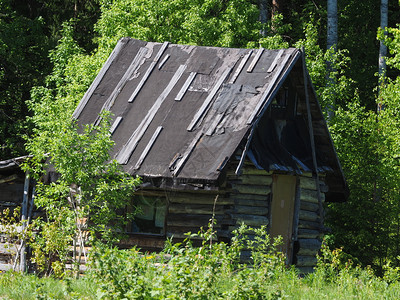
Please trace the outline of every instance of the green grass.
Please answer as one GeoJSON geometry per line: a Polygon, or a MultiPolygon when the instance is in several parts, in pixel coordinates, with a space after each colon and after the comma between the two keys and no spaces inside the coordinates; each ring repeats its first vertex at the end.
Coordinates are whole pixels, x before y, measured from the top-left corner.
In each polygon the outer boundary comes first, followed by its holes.
{"type": "Polygon", "coordinates": [[[67,278],[63,280],[47,277],[40,278],[34,275],[23,275],[19,273],[11,272],[7,272],[3,273],[0,273],[0,299],[19,299],[23,300],[36,299],[97,299],[96,294],[97,286],[93,281],[86,278],[75,279],[67,278]]]}
{"type": "MultiPolygon", "coordinates": [[[[209,293],[202,291],[197,292],[192,288],[197,286],[196,282],[187,281],[182,289],[168,292],[169,299],[183,299],[183,290],[187,292],[188,299],[304,299],[400,299],[400,282],[389,283],[377,277],[364,274],[365,270],[341,272],[332,280],[325,278],[324,274],[317,272],[301,278],[294,270],[285,270],[262,282],[254,277],[251,270],[241,274],[242,270],[228,276],[220,276],[220,280],[215,281],[212,288],[220,291],[216,293],[209,293]],[[242,275],[247,284],[237,279],[242,275]]],[[[17,273],[8,272],[0,274],[0,299],[100,299],[102,294],[105,299],[117,299],[123,296],[119,295],[113,296],[104,292],[110,282],[105,277],[103,284],[99,282],[89,275],[84,278],[61,280],[53,278],[39,278],[34,275],[22,275],[17,273]]],[[[159,291],[163,290],[162,280],[157,280],[148,273],[150,293],[125,295],[129,299],[141,299],[161,299],[159,291]]],[[[135,288],[127,284],[127,290],[135,288]]],[[[178,281],[180,280],[176,277],[169,280],[178,281]]],[[[131,280],[127,277],[127,283],[131,280]]]]}

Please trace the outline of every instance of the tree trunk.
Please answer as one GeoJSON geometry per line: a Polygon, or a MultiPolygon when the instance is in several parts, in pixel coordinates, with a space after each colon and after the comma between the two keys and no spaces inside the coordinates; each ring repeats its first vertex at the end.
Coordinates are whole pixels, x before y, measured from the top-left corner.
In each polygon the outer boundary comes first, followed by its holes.
{"type": "MultiPolygon", "coordinates": [[[[387,47],[384,43],[382,39],[380,42],[379,59],[379,89],[385,82],[384,78],[386,71],[386,63],[385,58],[387,54],[387,47]]],[[[381,0],[381,19],[380,28],[385,31],[385,35],[386,35],[386,31],[385,29],[388,25],[388,0],[381,0]]],[[[382,110],[382,104],[380,100],[377,107],[378,113],[382,110]]]]}
{"type": "Polygon", "coordinates": [[[259,0],[259,8],[260,12],[259,19],[263,27],[262,28],[260,31],[261,36],[265,37],[267,35],[266,28],[266,24],[268,20],[268,9],[267,0],[259,0]]]}
{"type": "Polygon", "coordinates": [[[337,0],[328,0],[327,3],[327,49],[331,49],[329,48],[333,47],[336,49],[338,40],[338,28],[337,7],[337,0]]]}
{"type": "MultiPolygon", "coordinates": [[[[338,40],[338,29],[337,6],[337,0],[328,0],[327,3],[327,50],[331,49],[336,52],[338,40]]],[[[327,87],[331,86],[335,84],[335,79],[330,74],[335,71],[331,63],[328,60],[327,65],[327,87]]],[[[333,100],[331,104],[327,106],[328,115],[328,119],[332,119],[334,115],[335,107],[335,101],[333,100]]]]}
{"type": "Polygon", "coordinates": [[[272,3],[272,18],[277,14],[283,14],[283,10],[285,6],[285,1],[283,0],[273,0],[272,3]]]}

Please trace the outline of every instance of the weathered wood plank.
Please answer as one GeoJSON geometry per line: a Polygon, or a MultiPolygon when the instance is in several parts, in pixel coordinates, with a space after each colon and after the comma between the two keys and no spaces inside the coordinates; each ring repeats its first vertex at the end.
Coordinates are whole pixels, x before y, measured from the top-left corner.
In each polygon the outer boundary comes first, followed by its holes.
{"type": "Polygon", "coordinates": [[[281,63],[278,69],[275,73],[273,77],[268,84],[268,85],[261,96],[259,100],[257,105],[250,116],[247,121],[248,126],[249,125],[253,123],[253,121],[267,103],[265,103],[266,100],[271,101],[272,101],[272,99],[268,99],[270,94],[276,87],[275,83],[278,78],[281,74],[284,68],[285,68],[290,57],[290,55],[284,55],[283,61],[281,63]]]}
{"type": "Polygon", "coordinates": [[[258,207],[243,205],[235,205],[235,206],[232,211],[234,213],[242,214],[257,215],[262,215],[266,216],[268,213],[268,207],[264,206],[265,207],[258,206],[258,207]]]}
{"type": "Polygon", "coordinates": [[[184,164],[192,152],[203,135],[203,131],[199,131],[195,136],[185,151],[180,159],[176,165],[175,170],[174,168],[173,174],[175,177],[179,173],[184,164]]]}
{"type": "Polygon", "coordinates": [[[191,72],[188,77],[181,89],[178,93],[176,97],[175,96],[175,101],[181,101],[186,92],[190,86],[190,85],[194,79],[197,73],[195,72],[191,72]]]}
{"type": "Polygon", "coordinates": [[[257,51],[257,52],[250,65],[247,70],[247,73],[251,73],[253,70],[255,66],[259,60],[264,51],[264,48],[259,48],[257,51]]]}
{"type": "Polygon", "coordinates": [[[127,43],[127,39],[123,39],[119,40],[115,48],[110,55],[102,68],[91,85],[82,98],[74,112],[72,117],[76,119],[79,117],[82,111],[91,97],[95,90],[96,89],[111,65],[115,58],[119,53],[122,49],[123,45],[127,43]]]}
{"type": "MultiPolygon", "coordinates": [[[[194,227],[207,227],[210,220],[212,216],[211,215],[206,215],[184,214],[171,214],[173,213],[167,215],[167,226],[173,226],[194,227]]],[[[220,227],[220,221],[222,220],[223,216],[219,215],[216,215],[215,218],[217,222],[216,227],[220,227]]]]}
{"type": "MultiPolygon", "coordinates": [[[[206,204],[213,205],[215,200],[216,194],[205,194],[187,193],[183,192],[181,193],[171,193],[168,197],[169,201],[172,203],[178,203],[199,204],[206,204]]],[[[217,200],[217,205],[225,205],[234,204],[234,200],[229,198],[222,197],[220,196],[217,200]]]]}
{"type": "Polygon", "coordinates": [[[120,116],[116,117],[116,118],[109,130],[110,133],[113,134],[122,120],[123,118],[120,116]]]}
{"type": "Polygon", "coordinates": [[[232,184],[232,192],[235,192],[243,194],[248,194],[263,195],[267,195],[271,193],[271,188],[270,186],[256,185],[248,185],[236,184],[232,184]]]}
{"type": "Polygon", "coordinates": [[[296,265],[300,267],[311,267],[316,266],[317,262],[317,260],[316,256],[297,256],[297,260],[296,265]]]}
{"type": "Polygon", "coordinates": [[[271,73],[273,71],[282,55],[284,53],[284,49],[280,49],[276,56],[275,57],[274,61],[271,64],[267,71],[269,73],[271,73]]]}
{"type": "MultiPolygon", "coordinates": [[[[318,196],[317,191],[313,190],[304,189],[300,189],[300,200],[310,202],[319,204],[318,203],[318,196]]],[[[321,199],[323,203],[325,200],[325,194],[323,193],[321,193],[321,199]]]]}
{"type": "MultiPolygon", "coordinates": [[[[266,170],[262,169],[257,169],[256,167],[252,167],[248,165],[244,165],[241,169],[242,173],[243,174],[239,176],[248,175],[272,175],[272,172],[267,172],[266,170]]],[[[235,176],[240,177],[235,174],[236,165],[234,170],[228,170],[227,175],[231,176],[235,176]]]]}
{"type": "MultiPolygon", "coordinates": [[[[269,200],[267,199],[262,200],[244,199],[237,199],[236,197],[232,198],[234,199],[236,205],[242,205],[246,206],[255,207],[255,209],[262,208],[268,208],[269,206],[269,200]]],[[[252,196],[254,196],[253,194],[252,196]]]]}
{"type": "Polygon", "coordinates": [[[301,249],[307,249],[317,252],[321,247],[322,243],[320,240],[316,239],[298,239],[299,247],[301,249]]]}
{"type": "Polygon", "coordinates": [[[160,63],[158,67],[159,71],[162,67],[166,62],[169,58],[170,56],[170,54],[167,54],[164,58],[160,63]]]}
{"type": "Polygon", "coordinates": [[[138,85],[135,90],[131,96],[128,101],[129,103],[133,101],[136,97],[145,83],[156,65],[167,47],[169,43],[170,42],[164,42],[159,51],[153,60],[149,67],[146,71],[138,85]]]}
{"type": "Polygon", "coordinates": [[[188,131],[192,131],[209,106],[215,95],[229,74],[231,72],[232,68],[228,67],[223,73],[214,86],[200,108],[199,109],[193,118],[191,122],[187,128],[188,131]]]}
{"type": "Polygon", "coordinates": [[[142,138],[154,117],[164,101],[167,97],[183,73],[186,68],[186,65],[180,65],[180,66],[171,79],[168,85],[157,99],[140,124],[136,129],[125,145],[117,155],[116,160],[121,164],[126,164],[135,149],[141,138],[142,138]]]}
{"type": "Polygon", "coordinates": [[[267,174],[243,174],[239,176],[234,176],[232,175],[228,176],[228,180],[232,180],[241,182],[243,184],[247,184],[252,185],[250,184],[259,185],[271,185],[272,183],[272,176],[271,176],[267,174]]]}
{"type": "Polygon", "coordinates": [[[299,229],[309,229],[320,230],[320,226],[319,222],[307,221],[303,220],[299,220],[299,226],[298,224],[299,229]]]}
{"type": "Polygon", "coordinates": [[[162,126],[158,126],[154,133],[153,134],[150,140],[143,151],[134,168],[135,170],[139,169],[144,160],[155,142],[155,141],[163,128],[162,126]]]}
{"type": "Polygon", "coordinates": [[[239,75],[246,64],[253,51],[254,50],[250,50],[242,59],[239,65],[235,71],[235,72],[232,77],[230,81],[229,80],[229,84],[233,84],[236,80],[239,75]]]}
{"type": "Polygon", "coordinates": [[[298,232],[298,238],[303,239],[316,239],[321,237],[322,235],[322,233],[321,232],[317,230],[307,229],[299,229],[298,232]]]}
{"type": "Polygon", "coordinates": [[[304,201],[300,201],[300,209],[307,211],[316,212],[318,211],[319,207],[319,205],[315,203],[304,201]]]}
{"type": "Polygon", "coordinates": [[[221,205],[215,205],[215,208],[213,205],[191,204],[177,204],[171,203],[168,208],[169,213],[178,214],[189,214],[206,215],[210,215],[214,214],[218,215],[220,214],[224,214],[224,207],[221,205]]]}
{"type": "MultiPolygon", "coordinates": [[[[301,176],[300,179],[300,187],[304,189],[315,190],[317,189],[316,185],[316,181],[314,178],[310,178],[301,176]]],[[[325,184],[323,181],[319,180],[319,182],[320,186],[325,184]]]]}
{"type": "Polygon", "coordinates": [[[319,220],[319,216],[316,212],[312,212],[299,209],[299,220],[311,221],[316,222],[319,220]]]}
{"type": "Polygon", "coordinates": [[[11,175],[7,177],[0,179],[0,184],[5,183],[18,179],[20,177],[16,174],[12,174],[14,175],[11,175]]]}
{"type": "MultiPolygon", "coordinates": [[[[254,201],[267,202],[269,201],[269,195],[256,195],[242,194],[238,194],[234,193],[236,194],[231,194],[230,198],[231,197],[234,200],[236,204],[242,204],[242,201],[247,201],[247,200],[251,201],[254,200],[254,201]]],[[[253,204],[256,206],[258,205],[253,204]]],[[[259,205],[262,206],[264,205],[259,205]]],[[[250,203],[252,202],[248,202],[250,203]]]]}
{"type": "Polygon", "coordinates": [[[257,226],[268,225],[269,221],[267,217],[265,216],[254,215],[242,214],[232,214],[232,217],[237,220],[237,224],[241,224],[244,223],[245,225],[252,226],[257,226]]]}

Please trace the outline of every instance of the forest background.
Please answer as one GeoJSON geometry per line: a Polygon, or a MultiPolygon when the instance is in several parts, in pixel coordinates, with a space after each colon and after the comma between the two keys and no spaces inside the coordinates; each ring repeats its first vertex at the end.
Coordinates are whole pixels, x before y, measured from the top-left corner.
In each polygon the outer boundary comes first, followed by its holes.
{"type": "Polygon", "coordinates": [[[347,203],[329,203],[326,224],[331,230],[326,239],[331,247],[340,247],[363,265],[371,265],[379,273],[389,261],[396,266],[400,265],[400,61],[400,29],[396,23],[400,16],[399,2],[391,0],[388,6],[388,28],[380,31],[382,2],[369,0],[337,1],[337,44],[327,46],[328,5],[336,1],[308,0],[258,0],[81,0],[0,0],[0,160],[33,153],[38,158],[51,151],[50,147],[58,131],[71,121],[72,112],[120,38],[127,36],[148,41],[227,47],[263,47],[272,49],[305,46],[307,65],[328,123],[350,190],[350,196],[347,203]],[[378,63],[381,40],[390,49],[385,60],[388,68],[378,77],[378,63]]]}

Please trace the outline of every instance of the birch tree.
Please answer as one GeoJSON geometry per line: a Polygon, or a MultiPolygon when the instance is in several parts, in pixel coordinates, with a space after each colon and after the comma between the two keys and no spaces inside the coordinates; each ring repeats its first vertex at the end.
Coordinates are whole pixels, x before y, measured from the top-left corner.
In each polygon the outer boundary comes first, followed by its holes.
{"type": "MultiPolygon", "coordinates": [[[[338,27],[337,4],[337,0],[328,0],[327,3],[327,50],[333,54],[337,50],[338,36],[338,27]]],[[[327,83],[328,87],[335,84],[335,80],[334,75],[335,71],[330,62],[331,61],[327,61],[327,74],[328,78],[327,83]]],[[[335,107],[335,100],[328,107],[328,119],[332,119],[334,115],[335,107]]]]}

